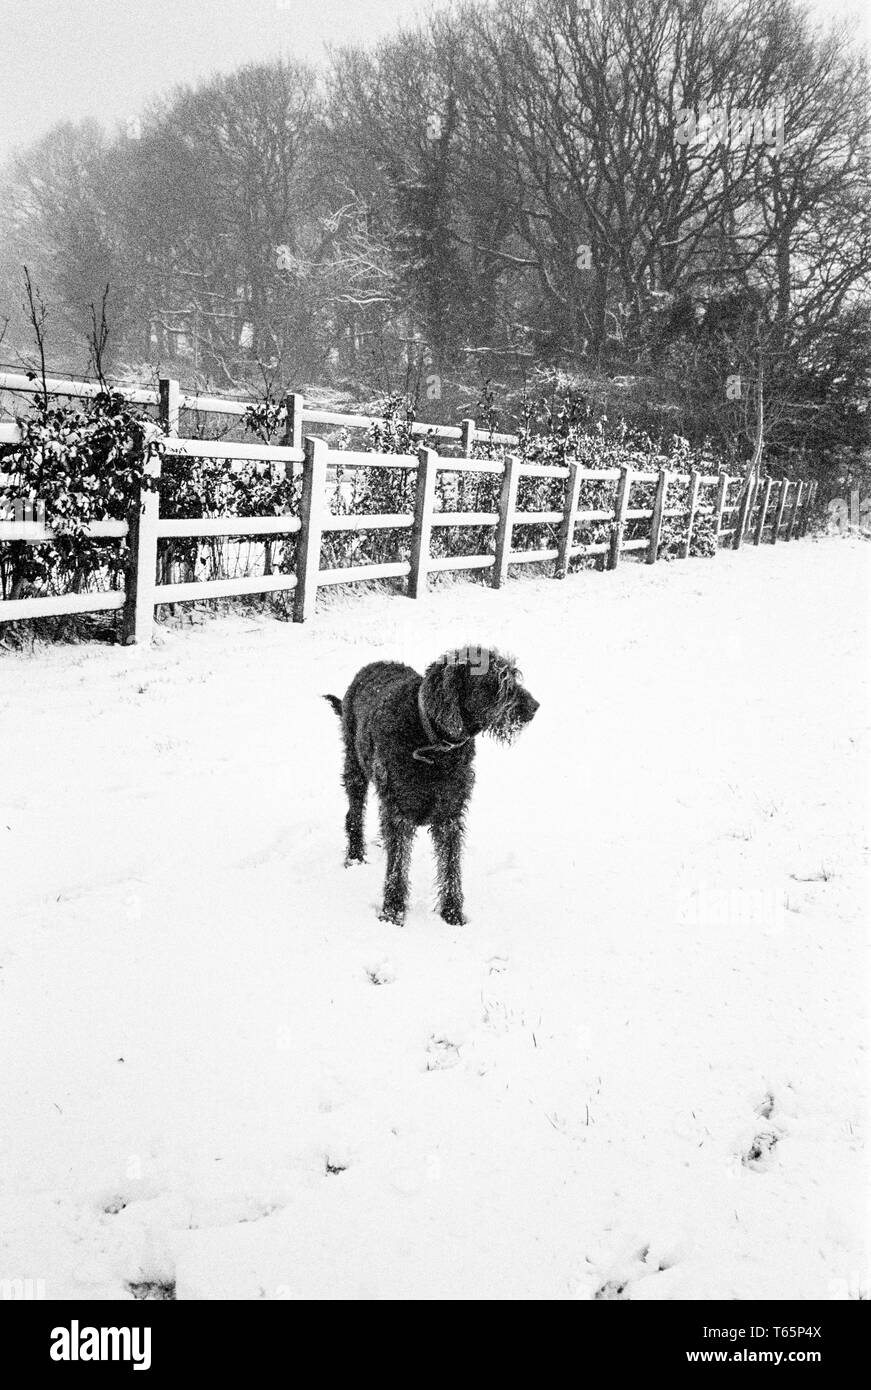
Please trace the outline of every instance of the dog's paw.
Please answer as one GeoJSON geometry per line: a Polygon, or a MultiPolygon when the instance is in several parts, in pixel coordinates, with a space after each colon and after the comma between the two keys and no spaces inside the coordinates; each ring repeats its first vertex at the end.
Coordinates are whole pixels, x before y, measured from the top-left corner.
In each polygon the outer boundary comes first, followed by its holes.
{"type": "Polygon", "coordinates": [[[404,910],[389,907],[385,905],[380,911],[378,915],[380,921],[400,927],[404,926],[405,914],[404,910]]]}
{"type": "Polygon", "coordinates": [[[440,914],[442,918],[447,924],[452,925],[459,926],[467,924],[468,920],[463,911],[457,904],[445,905],[441,910],[440,914]]]}
{"type": "Polygon", "coordinates": [[[365,864],[367,862],[364,856],[357,856],[347,855],[344,861],[344,868],[350,868],[356,866],[365,864]]]}

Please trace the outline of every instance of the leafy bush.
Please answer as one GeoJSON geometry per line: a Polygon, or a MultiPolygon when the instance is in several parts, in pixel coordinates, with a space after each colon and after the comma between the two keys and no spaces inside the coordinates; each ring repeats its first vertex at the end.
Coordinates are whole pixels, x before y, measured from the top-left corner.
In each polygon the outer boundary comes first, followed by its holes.
{"type": "MultiPolygon", "coordinates": [[[[299,513],[302,487],[301,465],[288,477],[282,465],[238,460],[230,468],[226,460],[164,454],[161,469],[161,517],[176,519],[194,519],[220,517],[257,517],[299,513]]],[[[159,581],[163,583],[216,579],[256,573],[292,572],[296,559],[296,536],[283,536],[274,538],[183,538],[161,539],[158,550],[159,581]]],[[[250,404],[241,418],[241,430],[267,444],[283,442],[286,425],[286,406],[267,390],[262,398],[250,404]]],[[[197,421],[200,435],[207,420],[197,421]]]]}
{"type": "Polygon", "coordinates": [[[14,541],[0,548],[0,590],[4,599],[29,595],[117,588],[127,560],[127,541],[90,540],[84,532],[89,522],[126,519],[145,481],[146,432],[149,422],[135,414],[119,394],[107,390],[78,404],[54,405],[49,397],[41,397],[35,413],[20,420],[21,441],[4,449],[0,465],[0,512],[14,511],[22,502],[39,513],[61,534],[54,541],[34,544],[14,541]]]}
{"type": "MultiPolygon", "coordinates": [[[[339,463],[336,468],[329,508],[335,515],[413,514],[415,502],[416,471],[412,469],[379,467],[368,468],[344,467],[339,463]]],[[[323,538],[321,564],[330,568],[389,562],[405,557],[408,545],[408,528],[354,532],[326,532],[323,538]]],[[[406,396],[391,394],[380,405],[380,416],[365,431],[364,452],[397,455],[416,455],[421,446],[434,445],[431,436],[414,431],[415,413],[411,401],[406,396]]],[[[337,442],[338,449],[348,449],[351,444],[350,432],[343,430],[337,442]]]]}

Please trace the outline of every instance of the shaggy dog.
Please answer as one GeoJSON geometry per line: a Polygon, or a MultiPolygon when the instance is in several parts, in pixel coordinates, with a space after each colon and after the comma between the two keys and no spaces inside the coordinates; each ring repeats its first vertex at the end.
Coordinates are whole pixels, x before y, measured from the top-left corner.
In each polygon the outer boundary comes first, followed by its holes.
{"type": "Polygon", "coordinates": [[[539,704],[527,690],[513,660],[491,649],[469,647],[450,651],[429,666],[423,677],[407,665],[381,661],[364,666],[356,675],[342,701],[332,694],[325,697],[342,719],[345,753],[343,780],[348,797],[346,866],[364,860],[364,812],[369,780],[374,781],[379,797],[381,826],[388,859],[381,919],[401,925],[406,911],[412,841],[417,826],[429,825],[437,856],[439,909],[446,923],[464,923],[461,863],[465,813],[474,782],[475,737],[483,732],[508,745],[533,717],[539,704]]]}

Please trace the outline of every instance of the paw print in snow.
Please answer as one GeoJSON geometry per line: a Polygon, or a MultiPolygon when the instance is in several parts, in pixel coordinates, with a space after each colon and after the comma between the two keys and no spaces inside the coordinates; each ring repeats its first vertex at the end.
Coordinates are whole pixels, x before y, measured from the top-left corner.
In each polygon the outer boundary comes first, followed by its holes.
{"type": "Polygon", "coordinates": [[[426,1055],[426,1070],[429,1071],[449,1069],[455,1067],[460,1061],[459,1047],[448,1039],[433,1035],[428,1043],[426,1055]]]}

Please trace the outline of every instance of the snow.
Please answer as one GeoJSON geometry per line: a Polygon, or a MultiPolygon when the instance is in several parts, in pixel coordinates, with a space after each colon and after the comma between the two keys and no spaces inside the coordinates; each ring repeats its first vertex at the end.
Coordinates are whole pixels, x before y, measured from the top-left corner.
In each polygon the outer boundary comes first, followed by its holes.
{"type": "Polygon", "coordinates": [[[232,615],[162,632],[153,650],[78,646],[3,656],[0,671],[4,748],[0,811],[3,942],[0,954],[0,1280],[43,1279],[47,1298],[109,1299],[174,1285],[177,1298],[812,1299],[869,1296],[868,1215],[861,1142],[867,1116],[867,917],[868,545],[832,538],[554,580],[522,575],[498,592],[465,583],[440,585],[425,601],[333,590],[306,627],[232,615]],[[421,667],[442,651],[468,641],[513,651],[542,709],[511,750],[481,742],[466,861],[467,927],[447,927],[433,911],[431,844],[418,836],[406,928],[377,920],[383,862],[370,805],[370,863],[344,870],[338,724],[320,692],[342,692],[360,664],[389,656],[421,667]]]}

